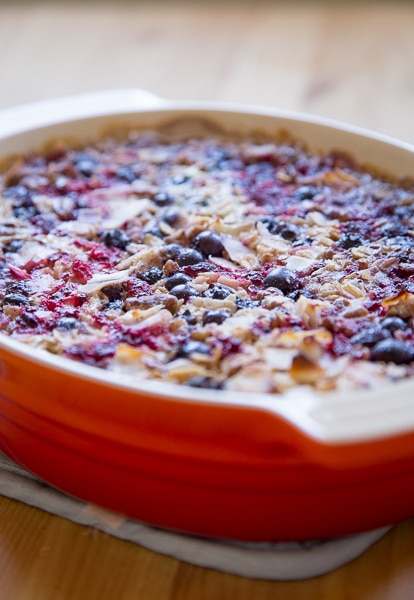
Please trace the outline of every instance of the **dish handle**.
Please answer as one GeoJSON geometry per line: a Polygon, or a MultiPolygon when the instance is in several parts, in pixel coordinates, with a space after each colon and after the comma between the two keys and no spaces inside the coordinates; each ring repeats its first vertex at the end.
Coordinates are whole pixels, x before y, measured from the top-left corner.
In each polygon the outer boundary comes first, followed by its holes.
{"type": "Polygon", "coordinates": [[[166,101],[154,94],[146,90],[131,88],[124,89],[114,89],[71,95],[17,106],[0,110],[0,138],[26,130],[54,124],[58,122],[117,113],[126,113],[141,110],[151,110],[164,106],[166,101]]]}

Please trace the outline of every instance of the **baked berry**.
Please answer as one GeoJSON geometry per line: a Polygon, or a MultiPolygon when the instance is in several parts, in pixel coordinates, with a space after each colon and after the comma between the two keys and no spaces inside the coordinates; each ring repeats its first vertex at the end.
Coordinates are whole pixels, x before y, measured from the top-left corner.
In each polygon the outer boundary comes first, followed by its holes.
{"type": "Polygon", "coordinates": [[[211,389],[218,390],[223,388],[222,382],[213,379],[209,377],[195,376],[186,381],[189,386],[197,388],[211,389]]]}
{"type": "Polygon", "coordinates": [[[184,248],[182,245],[176,243],[172,243],[164,246],[163,250],[162,250],[165,260],[173,260],[175,261],[180,253],[184,248]]]}
{"type": "Polygon", "coordinates": [[[300,282],[298,277],[295,272],[285,267],[273,268],[264,279],[264,284],[267,288],[271,287],[279,289],[282,293],[286,295],[296,291],[299,287],[300,282]]]}
{"type": "Polygon", "coordinates": [[[176,357],[187,357],[194,353],[205,354],[209,354],[210,350],[209,345],[203,342],[195,340],[189,340],[183,345],[179,347],[177,353],[176,357]]]}
{"type": "Polygon", "coordinates": [[[193,326],[197,324],[197,320],[196,316],[187,309],[181,314],[181,317],[189,324],[187,325],[193,326]]]}
{"type": "Polygon", "coordinates": [[[172,295],[179,299],[187,299],[192,296],[197,296],[199,295],[197,290],[192,286],[186,283],[187,284],[180,284],[173,287],[170,291],[172,295]]]}
{"type": "Polygon", "coordinates": [[[231,316],[228,310],[222,309],[215,310],[211,310],[206,312],[203,316],[203,325],[210,323],[214,323],[221,324],[225,320],[231,316]]]}
{"type": "Polygon", "coordinates": [[[28,303],[28,301],[27,297],[22,294],[18,293],[9,293],[11,294],[6,294],[3,299],[3,305],[23,305],[28,303]]]}
{"type": "Polygon", "coordinates": [[[91,177],[93,174],[96,167],[96,165],[95,161],[86,155],[85,155],[77,159],[76,166],[80,173],[86,177],[91,177]]]}
{"type": "Polygon", "coordinates": [[[25,311],[27,312],[24,312],[19,316],[17,320],[20,324],[24,326],[33,328],[37,326],[38,322],[35,316],[29,312],[25,311]]]}
{"type": "Polygon", "coordinates": [[[4,253],[15,253],[19,251],[23,246],[25,242],[22,240],[14,239],[4,244],[3,249],[4,253]]]}
{"type": "Polygon", "coordinates": [[[152,197],[153,202],[157,205],[157,206],[162,207],[170,205],[174,202],[174,198],[167,193],[165,192],[160,192],[156,194],[152,197]]]}
{"type": "Polygon", "coordinates": [[[226,286],[219,284],[214,284],[207,289],[203,294],[204,297],[214,299],[221,300],[227,298],[233,291],[232,289],[226,286]]]}
{"type": "Polygon", "coordinates": [[[295,241],[299,238],[300,232],[299,233],[299,228],[294,225],[290,223],[282,223],[278,233],[283,239],[285,239],[289,241],[295,241]]]}
{"type": "Polygon", "coordinates": [[[29,220],[31,219],[38,214],[37,208],[36,208],[34,204],[30,204],[32,205],[27,205],[15,206],[13,209],[13,213],[16,218],[25,221],[25,220],[29,220]]]}
{"type": "Polygon", "coordinates": [[[294,193],[294,198],[297,200],[301,201],[313,199],[313,198],[318,192],[318,188],[314,186],[300,186],[294,193]]]}
{"type": "Polygon", "coordinates": [[[384,318],[381,322],[381,327],[391,332],[400,331],[406,330],[408,327],[407,323],[401,318],[397,316],[390,316],[384,318]]]}
{"type": "Polygon", "coordinates": [[[237,296],[236,299],[236,305],[238,310],[255,308],[261,305],[261,302],[258,300],[253,300],[247,297],[243,297],[237,296]]]}
{"type": "Polygon", "coordinates": [[[21,202],[27,201],[31,202],[32,192],[28,188],[21,184],[9,187],[4,190],[3,195],[4,199],[17,200],[21,202]]]}
{"type": "Polygon", "coordinates": [[[120,179],[125,181],[129,183],[131,183],[137,179],[137,178],[131,167],[126,166],[122,166],[118,168],[116,172],[116,176],[120,179]]]}
{"type": "Polygon", "coordinates": [[[124,290],[121,284],[113,283],[115,284],[110,284],[103,287],[102,287],[100,291],[107,297],[110,302],[112,302],[116,300],[122,299],[122,298],[124,294],[124,290]]]}
{"type": "Polygon", "coordinates": [[[351,233],[346,233],[342,235],[338,242],[338,246],[344,249],[349,249],[363,245],[363,239],[357,234],[350,232],[351,233]]]}
{"type": "Polygon", "coordinates": [[[173,207],[172,207],[168,209],[161,215],[161,220],[166,223],[171,227],[175,227],[179,222],[181,218],[181,213],[177,208],[173,207]]]}
{"type": "Polygon", "coordinates": [[[383,340],[387,338],[391,335],[390,331],[382,328],[378,326],[374,326],[352,336],[350,340],[353,344],[360,344],[364,346],[371,347],[383,340]]]}
{"type": "Polygon", "coordinates": [[[273,235],[279,235],[283,238],[290,241],[296,241],[299,236],[299,231],[298,227],[291,223],[281,221],[274,216],[269,216],[261,219],[260,220],[265,226],[269,232],[273,235]]]}
{"type": "Polygon", "coordinates": [[[405,236],[407,233],[407,228],[402,224],[398,222],[392,221],[388,223],[381,227],[381,232],[388,238],[393,238],[401,236],[405,236]]]}
{"type": "Polygon", "coordinates": [[[151,268],[144,272],[139,274],[139,278],[152,285],[158,282],[163,277],[163,273],[159,268],[155,267],[151,267],[151,268]]]}
{"type": "Polygon", "coordinates": [[[127,247],[130,242],[129,237],[122,231],[118,229],[106,231],[101,234],[100,239],[106,246],[111,247],[115,247],[119,249],[123,250],[127,247]]]}
{"type": "Polygon", "coordinates": [[[179,266],[183,267],[184,266],[194,265],[203,262],[204,258],[202,254],[197,250],[190,248],[183,248],[178,254],[175,259],[179,266]]]}
{"type": "Polygon", "coordinates": [[[59,319],[56,323],[56,327],[61,330],[68,331],[75,329],[78,325],[78,321],[76,318],[68,316],[64,316],[59,319]]]}
{"type": "Polygon", "coordinates": [[[392,362],[398,364],[408,364],[414,360],[414,348],[411,343],[405,342],[392,338],[388,338],[377,343],[373,348],[371,352],[371,360],[383,362],[392,362]]]}
{"type": "Polygon", "coordinates": [[[26,294],[30,294],[31,289],[30,286],[26,280],[21,280],[23,281],[14,282],[7,285],[6,290],[5,290],[7,294],[11,294],[16,293],[26,295],[26,294]]]}
{"type": "Polygon", "coordinates": [[[191,277],[181,272],[177,272],[172,275],[164,280],[164,286],[168,289],[166,290],[170,290],[176,286],[185,284],[191,281],[191,277]]]}
{"type": "Polygon", "coordinates": [[[145,230],[145,234],[149,234],[155,237],[157,237],[161,239],[165,237],[166,234],[163,230],[162,232],[161,228],[157,225],[152,228],[148,230],[145,230]]]}
{"type": "Polygon", "coordinates": [[[213,231],[203,231],[196,236],[193,241],[194,246],[199,250],[206,256],[222,256],[224,249],[225,249],[221,239],[220,235],[213,231]]]}
{"type": "Polygon", "coordinates": [[[174,185],[181,185],[189,181],[190,178],[186,175],[182,174],[177,174],[171,180],[174,185]]]}

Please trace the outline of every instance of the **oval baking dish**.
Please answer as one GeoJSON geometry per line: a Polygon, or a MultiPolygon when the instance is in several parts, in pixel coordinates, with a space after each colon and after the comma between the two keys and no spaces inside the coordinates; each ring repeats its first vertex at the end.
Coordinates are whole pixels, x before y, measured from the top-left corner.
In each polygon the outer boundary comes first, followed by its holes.
{"type": "MultiPolygon", "coordinates": [[[[0,449],[31,472],[65,492],[152,525],[203,536],[244,540],[305,540],[344,535],[388,525],[414,516],[414,382],[390,383],[379,390],[319,394],[299,388],[288,394],[272,395],[201,389],[153,381],[140,381],[39,351],[1,334],[0,339],[0,449]]],[[[414,147],[384,136],[316,118],[256,107],[168,101],[139,90],[115,90],[19,107],[0,112],[0,157],[41,147],[47,141],[64,137],[80,141],[97,138],[109,127],[127,126],[155,130],[166,122],[190,124],[206,120],[217,125],[220,130],[246,135],[259,131],[270,137],[283,130],[318,152],[339,149],[349,153],[359,162],[401,179],[414,173],[414,147]]]]}

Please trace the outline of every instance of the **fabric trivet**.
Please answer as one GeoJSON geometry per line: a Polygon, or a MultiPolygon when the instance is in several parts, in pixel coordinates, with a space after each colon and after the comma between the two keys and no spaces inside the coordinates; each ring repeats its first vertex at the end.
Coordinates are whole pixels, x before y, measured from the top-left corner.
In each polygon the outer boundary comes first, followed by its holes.
{"type": "Polygon", "coordinates": [[[326,541],[277,543],[236,542],[224,540],[212,540],[168,531],[146,525],[113,512],[85,503],[63,493],[34,477],[0,452],[0,495],[14,499],[85,526],[93,527],[113,536],[136,543],[148,549],[198,566],[210,568],[245,577],[272,580],[296,580],[309,578],[329,572],[356,558],[383,536],[391,528],[387,527],[351,536],[326,541]]]}

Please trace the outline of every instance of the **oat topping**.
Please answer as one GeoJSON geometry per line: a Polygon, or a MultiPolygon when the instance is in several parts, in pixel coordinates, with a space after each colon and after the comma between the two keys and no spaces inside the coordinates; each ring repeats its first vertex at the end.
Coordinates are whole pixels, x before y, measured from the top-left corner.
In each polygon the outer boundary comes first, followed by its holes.
{"type": "Polygon", "coordinates": [[[81,148],[57,147],[47,153],[22,156],[0,176],[0,332],[20,341],[79,362],[145,379],[159,379],[195,387],[273,393],[304,385],[323,391],[370,388],[414,376],[414,189],[384,180],[356,166],[350,158],[338,152],[322,155],[308,153],[300,144],[221,141],[203,138],[180,139],[144,132],[108,138],[81,148]]]}

